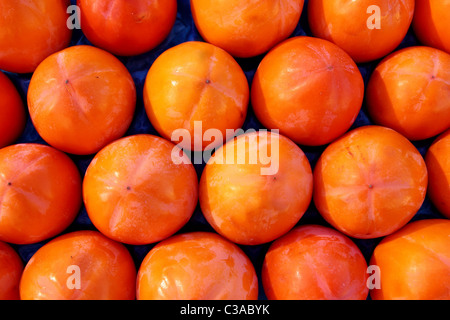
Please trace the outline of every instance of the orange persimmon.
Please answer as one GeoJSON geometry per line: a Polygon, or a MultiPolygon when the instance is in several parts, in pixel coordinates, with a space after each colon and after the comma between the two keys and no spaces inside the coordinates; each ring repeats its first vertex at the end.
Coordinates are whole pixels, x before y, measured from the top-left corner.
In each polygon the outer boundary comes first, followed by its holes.
{"type": "Polygon", "coordinates": [[[378,266],[380,273],[380,288],[371,290],[370,295],[373,300],[450,300],[450,249],[450,221],[446,219],[427,219],[410,223],[395,233],[383,239],[375,249],[369,264],[378,266]]]}
{"type": "Polygon", "coordinates": [[[288,232],[299,221],[306,211],[311,201],[313,185],[313,179],[309,161],[301,149],[293,142],[284,136],[271,132],[259,131],[238,136],[217,150],[207,163],[200,180],[200,206],[205,217],[216,231],[233,242],[246,245],[256,245],[269,242],[288,232]]]}
{"type": "Polygon", "coordinates": [[[392,128],[411,140],[421,140],[433,137],[450,128],[450,55],[440,50],[428,47],[418,47],[406,48],[395,52],[387,57],[376,67],[368,83],[366,100],[371,119],[377,124],[392,128]]]}
{"type": "Polygon", "coordinates": [[[137,279],[137,300],[256,300],[258,296],[258,282],[256,273],[251,261],[239,247],[218,235],[214,233],[204,232],[193,232],[174,236],[161,242],[151,249],[140,266],[137,279]]]}
{"type": "Polygon", "coordinates": [[[113,55],[103,50],[88,45],[79,45],[70,47],[54,54],[43,61],[36,70],[31,79],[28,91],[28,105],[32,121],[38,132],[45,141],[54,147],[68,153],[82,155],[93,154],[109,143],[123,136],[129,127],[133,118],[136,104],[136,91],[134,81],[126,67],[113,55]]]}
{"type": "Polygon", "coordinates": [[[14,142],[21,134],[25,128],[26,118],[25,109],[21,98],[16,88],[9,78],[2,72],[0,72],[0,149],[14,142]]]}
{"type": "Polygon", "coordinates": [[[360,249],[346,236],[333,229],[317,225],[305,225],[295,228],[285,235],[272,243],[265,256],[262,272],[262,280],[266,296],[271,300],[367,300],[369,290],[366,284],[367,278],[367,263],[360,249]]]}
{"type": "Polygon", "coordinates": [[[176,146],[162,138],[150,135],[143,134],[123,138],[110,144],[99,152],[88,167],[83,184],[84,201],[90,219],[100,232],[117,241],[129,244],[139,245],[148,244],[160,241],[172,235],[187,223],[193,213],[198,201],[198,180],[196,172],[186,155],[184,155],[185,163],[175,164],[172,158],[172,152],[176,146]]]}
{"type": "Polygon", "coordinates": [[[294,31],[300,19],[304,4],[304,0],[283,0],[279,1],[269,0],[256,0],[252,1],[238,0],[191,0],[191,6],[193,18],[198,31],[205,40],[225,50],[234,56],[246,58],[256,56],[265,53],[278,43],[289,37],[294,31]]]}
{"type": "Polygon", "coordinates": [[[34,71],[39,64],[50,55],[68,46],[71,40],[72,32],[67,26],[67,21],[69,17],[67,13],[67,9],[70,4],[70,0],[1,0],[0,5],[0,69],[11,72],[20,73],[30,73],[34,71]]]}
{"type": "Polygon", "coordinates": [[[360,72],[353,60],[339,47],[328,41],[310,37],[296,37],[285,41],[269,52],[263,59],[256,72],[253,82],[251,92],[252,105],[257,117],[265,127],[272,129],[279,129],[281,134],[302,145],[324,145],[344,134],[354,122],[361,108],[364,94],[364,83],[360,72]]]}
{"type": "Polygon", "coordinates": [[[76,231],[57,237],[38,249],[25,266],[20,284],[20,296],[22,300],[135,300],[136,267],[131,255],[125,246],[110,239],[95,231],[76,231]]]}
{"type": "Polygon", "coordinates": [[[78,213],[81,206],[81,178],[77,166],[67,155],[51,147],[39,144],[15,144],[0,150],[0,209],[1,213],[0,226],[0,241],[18,244],[27,244],[39,242],[59,234],[72,223],[78,213]]]}
{"type": "Polygon", "coordinates": [[[443,215],[450,219],[450,130],[448,130],[436,139],[428,150],[425,159],[428,170],[429,176],[428,194],[432,202],[443,215]]]}
{"type": "Polygon", "coordinates": [[[12,247],[6,243],[0,241],[0,300],[20,300],[19,285],[23,270],[23,263],[20,257],[16,251],[12,247]]]}
{"type": "Polygon", "coordinates": [[[378,126],[366,126],[355,129],[328,146],[319,159],[314,170],[314,201],[318,210],[325,219],[338,230],[352,237],[364,239],[382,237],[390,234],[407,224],[418,211],[423,203],[426,195],[427,187],[427,169],[423,157],[410,141],[392,129],[378,126]]]}
{"type": "Polygon", "coordinates": [[[372,61],[383,57],[395,50],[401,43],[407,33],[413,19],[415,4],[415,0],[360,0],[356,1],[340,0],[310,0],[308,4],[308,18],[310,27],[314,36],[331,41],[343,49],[358,63],[372,61]]]}
{"type": "Polygon", "coordinates": [[[91,43],[114,54],[122,56],[133,56],[141,54],[151,50],[161,43],[169,34],[176,20],[177,8],[177,0],[118,0],[114,1],[94,0],[78,0],[77,3],[80,8],[81,16],[81,25],[84,34],[91,43]]]}

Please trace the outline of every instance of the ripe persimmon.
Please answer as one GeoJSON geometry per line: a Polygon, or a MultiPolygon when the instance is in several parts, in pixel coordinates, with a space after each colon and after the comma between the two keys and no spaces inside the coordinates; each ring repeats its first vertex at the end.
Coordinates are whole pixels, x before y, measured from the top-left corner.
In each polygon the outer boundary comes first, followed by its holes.
{"type": "Polygon", "coordinates": [[[371,290],[370,295],[373,300],[450,300],[450,294],[450,251],[450,221],[446,219],[427,219],[410,223],[395,233],[384,238],[374,250],[370,263],[379,267],[380,275],[380,289],[375,288],[371,290]]]}
{"type": "Polygon", "coordinates": [[[20,296],[22,300],[131,300],[135,299],[136,268],[131,255],[125,246],[110,239],[95,231],[75,231],[57,237],[38,249],[25,266],[20,284],[20,296]]]}
{"type": "Polygon", "coordinates": [[[70,0],[1,0],[0,5],[0,69],[11,72],[20,73],[30,73],[34,71],[39,64],[41,62],[50,55],[68,46],[71,40],[72,32],[67,26],[67,20],[69,16],[66,11],[70,4],[70,0]]]}
{"type": "Polygon", "coordinates": [[[200,203],[203,214],[211,226],[223,236],[236,243],[246,245],[256,245],[269,242],[288,232],[299,221],[306,211],[311,201],[313,185],[313,179],[309,161],[301,149],[293,142],[284,136],[271,132],[259,131],[238,136],[217,150],[207,163],[202,174],[200,182],[200,203]]]}
{"type": "Polygon", "coordinates": [[[429,176],[428,194],[432,202],[443,215],[450,219],[450,130],[448,130],[437,138],[428,150],[425,159],[428,170],[429,176]]]}
{"type": "Polygon", "coordinates": [[[95,157],[87,169],[83,184],[84,201],[89,217],[98,230],[114,240],[128,244],[139,245],[154,243],[172,235],[187,223],[194,211],[198,201],[198,178],[193,165],[185,155],[185,163],[175,164],[172,158],[172,152],[176,146],[162,138],[150,135],[143,134],[123,138],[112,143],[100,151],[95,157]]]}
{"type": "Polygon", "coordinates": [[[246,76],[238,63],[225,51],[209,43],[190,41],[169,49],[159,56],[149,70],[145,83],[144,92],[144,101],[148,117],[155,128],[163,137],[170,140],[178,139],[176,129],[185,129],[191,135],[189,141],[181,141],[180,146],[187,149],[198,151],[215,147],[221,145],[225,141],[227,129],[236,130],[242,126],[246,117],[249,99],[249,87],[246,76]],[[209,142],[202,139],[204,132],[209,129],[220,129],[224,140],[209,142]],[[197,134],[194,130],[196,120],[202,125],[197,134]]]}
{"type": "Polygon", "coordinates": [[[415,0],[360,0],[356,1],[338,0],[310,0],[308,4],[308,18],[310,27],[314,36],[331,41],[343,49],[358,63],[372,61],[383,57],[395,50],[401,43],[408,31],[414,16],[415,0]]]}
{"type": "Polygon", "coordinates": [[[218,235],[210,232],[193,232],[174,236],[161,242],[151,249],[144,259],[140,267],[137,278],[137,300],[256,300],[258,296],[258,282],[256,273],[251,261],[239,247],[218,235]]]}
{"type": "Polygon", "coordinates": [[[0,72],[0,148],[4,147],[14,142],[21,134],[25,128],[26,116],[25,109],[21,98],[16,88],[9,78],[2,72],[0,72]]]}
{"type": "Polygon", "coordinates": [[[450,13],[450,0],[417,0],[413,21],[413,29],[420,42],[426,45],[445,51],[450,54],[450,35],[448,31],[449,29],[450,13]]]}
{"type": "Polygon", "coordinates": [[[36,129],[43,139],[52,146],[67,153],[82,155],[93,154],[109,143],[123,136],[129,127],[133,118],[136,104],[136,91],[134,81],[126,67],[113,55],[103,50],[88,45],[79,45],[70,47],[54,54],[43,61],[36,70],[31,79],[28,91],[28,105],[31,118],[36,129]]]}
{"type": "Polygon", "coordinates": [[[384,59],[376,68],[370,78],[367,89],[367,106],[372,120],[377,124],[392,128],[411,140],[421,140],[433,137],[450,128],[450,55],[440,50],[428,47],[410,47],[395,52],[384,59]]]}
{"type": "Polygon", "coordinates": [[[335,230],[327,227],[316,225],[305,225],[295,228],[272,243],[265,256],[262,272],[262,281],[267,298],[271,300],[367,300],[369,290],[366,284],[367,278],[367,263],[361,251],[349,238],[335,230]]]}
{"type": "Polygon", "coordinates": [[[121,0],[117,1],[89,0],[78,0],[77,3],[80,8],[81,18],[81,26],[84,34],[91,43],[114,54],[122,56],[133,56],[141,54],[151,50],[161,43],[169,34],[176,20],[177,8],[177,0],[121,0]]]}
{"type": "Polygon", "coordinates": [[[6,243],[0,241],[0,300],[20,300],[19,285],[23,270],[23,263],[20,257],[16,251],[12,247],[6,243]]]}
{"type": "Polygon", "coordinates": [[[378,126],[366,126],[355,129],[328,146],[319,159],[314,170],[314,201],[318,210],[325,219],[338,230],[351,237],[365,239],[376,238],[388,235],[404,226],[417,213],[424,201],[427,189],[427,169],[423,157],[410,141],[392,129],[378,126]]]}
{"type": "Polygon", "coordinates": [[[256,56],[265,53],[278,43],[289,37],[294,31],[300,19],[304,4],[304,0],[283,0],[279,1],[269,0],[256,0],[252,1],[232,0],[191,0],[191,8],[194,21],[197,28],[202,37],[208,42],[220,47],[236,57],[240,57],[244,58],[256,56]]]}
{"type": "Polygon", "coordinates": [[[265,127],[272,129],[279,129],[281,133],[297,143],[304,145],[324,145],[344,134],[354,122],[361,108],[364,94],[364,83],[361,73],[351,58],[341,49],[329,41],[315,38],[302,36],[289,39],[277,46],[266,55],[257,69],[253,82],[251,94],[252,104],[257,117],[265,127]]]}
{"type": "Polygon", "coordinates": [[[29,244],[39,242],[59,234],[72,223],[79,211],[81,204],[81,178],[77,167],[67,155],[49,146],[28,143],[13,145],[0,149],[0,209],[1,213],[0,226],[0,241],[17,244],[29,244]]]}

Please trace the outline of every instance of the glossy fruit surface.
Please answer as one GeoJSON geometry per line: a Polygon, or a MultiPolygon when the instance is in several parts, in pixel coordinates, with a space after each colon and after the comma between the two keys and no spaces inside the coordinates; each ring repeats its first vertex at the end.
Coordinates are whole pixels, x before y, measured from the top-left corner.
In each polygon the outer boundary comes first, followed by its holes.
{"type": "Polygon", "coordinates": [[[450,130],[447,131],[437,138],[428,150],[425,158],[429,175],[429,180],[428,193],[433,203],[443,215],[450,219],[450,130]]]}
{"type": "Polygon", "coordinates": [[[149,252],[142,263],[138,273],[137,282],[137,299],[142,300],[256,300],[258,296],[258,283],[256,273],[250,260],[239,247],[214,233],[202,232],[194,232],[175,236],[159,243],[149,252]]]}
{"type": "Polygon", "coordinates": [[[34,71],[39,64],[50,55],[68,46],[71,38],[72,32],[66,25],[69,16],[66,12],[67,8],[70,4],[70,0],[4,0],[0,2],[0,49],[0,69],[11,72],[20,73],[30,73],[34,71]]]}
{"type": "Polygon", "coordinates": [[[144,90],[144,100],[147,114],[152,124],[161,135],[167,139],[175,142],[181,129],[189,134],[190,139],[180,142],[180,146],[187,149],[198,151],[219,146],[224,142],[227,135],[227,130],[236,130],[242,126],[246,117],[249,100],[249,87],[246,76],[237,62],[225,51],[211,44],[194,41],[190,41],[169,49],[159,56],[151,67],[146,78],[144,90]],[[204,133],[209,129],[218,130],[223,138],[217,141],[208,141],[202,138],[204,133]],[[201,128],[196,132],[195,127],[201,128]]]}
{"type": "Polygon", "coordinates": [[[136,267],[132,258],[125,246],[107,238],[95,231],[77,231],[57,237],[39,249],[31,258],[25,267],[20,285],[20,295],[22,300],[133,300],[135,296],[136,267]]]}
{"type": "Polygon", "coordinates": [[[391,129],[377,126],[365,126],[352,131],[330,145],[321,156],[314,170],[314,201],[319,212],[329,223],[342,232],[354,238],[369,239],[388,235],[402,227],[417,213],[424,201],[427,189],[427,170],[424,159],[416,148],[404,137],[391,129]]]}
{"type": "Polygon", "coordinates": [[[0,72],[0,148],[4,147],[13,143],[22,133],[25,127],[26,117],[24,106],[20,96],[14,85],[8,77],[2,72],[0,72]]]}
{"type": "Polygon", "coordinates": [[[259,131],[242,135],[228,142],[214,153],[213,157],[209,160],[202,174],[200,182],[200,206],[205,217],[216,231],[230,240],[237,243],[247,245],[255,245],[272,241],[290,230],[301,218],[311,202],[313,183],[311,168],[307,158],[301,149],[289,139],[275,133],[259,131]]]}
{"type": "Polygon", "coordinates": [[[20,257],[16,251],[12,247],[6,243],[0,241],[0,300],[20,300],[19,285],[21,277],[23,270],[23,263],[20,257]]]}
{"type": "Polygon", "coordinates": [[[310,27],[314,36],[331,41],[343,49],[358,63],[367,62],[382,58],[396,49],[405,37],[413,19],[415,4],[415,0],[360,0],[356,1],[348,0],[311,0],[308,4],[308,18],[310,27]]]}
{"type": "Polygon", "coordinates": [[[0,149],[0,209],[1,213],[0,226],[0,241],[18,244],[27,244],[36,243],[54,236],[66,229],[73,221],[78,213],[81,205],[81,179],[78,169],[71,159],[63,153],[50,147],[39,144],[19,144],[0,149]]]}
{"type": "Polygon", "coordinates": [[[310,37],[294,37],[280,44],[266,55],[257,69],[252,85],[251,98],[253,108],[257,117],[266,128],[273,129],[279,129],[281,134],[286,136],[298,144],[315,146],[327,144],[345,133],[354,122],[361,108],[364,94],[364,85],[362,76],[356,65],[348,55],[340,48],[328,41],[310,37]]]}
{"type": "Polygon", "coordinates": [[[86,155],[95,153],[109,143],[123,136],[129,127],[133,118],[136,104],[136,91],[134,82],[128,70],[116,57],[105,51],[88,45],[79,45],[71,47],[52,55],[42,62],[32,76],[28,91],[28,105],[31,118],[36,129],[42,138],[48,143],[58,149],[71,154],[86,155]]]}
{"type": "Polygon", "coordinates": [[[119,0],[113,1],[91,0],[78,0],[77,3],[80,8],[82,28],[83,32],[91,43],[112,53],[123,56],[133,56],[141,54],[151,50],[161,43],[169,34],[175,22],[177,11],[177,0],[119,0]]]}
{"type": "Polygon", "coordinates": [[[450,127],[450,55],[437,49],[426,47],[410,47],[395,52],[384,59],[376,68],[371,76],[367,89],[367,106],[372,119],[375,123],[392,128],[411,140],[421,140],[433,137],[443,132],[450,127]]]}
{"type": "Polygon", "coordinates": [[[185,155],[186,164],[175,164],[172,158],[172,151],[176,146],[160,137],[149,135],[136,135],[121,139],[109,145],[97,154],[87,170],[83,184],[83,191],[86,208],[92,223],[103,233],[114,240],[135,245],[150,244],[164,239],[172,235],[187,223],[193,213],[198,201],[198,179],[194,167],[185,155]]]}
{"type": "Polygon", "coordinates": [[[294,229],[273,243],[266,254],[262,271],[262,279],[266,296],[271,300],[366,300],[369,291],[366,285],[367,273],[367,264],[360,250],[350,239],[333,229],[316,225],[304,225],[294,229]]]}
{"type": "Polygon", "coordinates": [[[413,24],[414,33],[424,45],[430,46],[450,53],[450,35],[448,31],[449,29],[450,13],[450,0],[416,0],[416,7],[414,15],[413,24]]]}
{"type": "Polygon", "coordinates": [[[380,289],[372,289],[370,293],[373,300],[450,300],[450,266],[448,262],[450,258],[450,236],[450,221],[446,219],[429,219],[412,222],[397,232],[383,239],[375,249],[370,262],[371,265],[377,265],[380,269],[380,289]]]}
{"type": "Polygon", "coordinates": [[[208,42],[220,47],[236,57],[252,57],[265,53],[278,43],[284,40],[292,34],[298,24],[303,8],[304,0],[283,0],[279,1],[271,0],[255,0],[251,1],[233,0],[192,0],[191,5],[192,13],[195,24],[202,37],[208,42]]]}

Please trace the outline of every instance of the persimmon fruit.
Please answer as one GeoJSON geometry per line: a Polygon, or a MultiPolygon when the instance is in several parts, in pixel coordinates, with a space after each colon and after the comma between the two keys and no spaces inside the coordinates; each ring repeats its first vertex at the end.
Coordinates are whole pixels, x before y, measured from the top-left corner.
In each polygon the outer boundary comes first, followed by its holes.
{"type": "Polygon", "coordinates": [[[40,63],[50,55],[67,47],[71,41],[72,32],[67,26],[67,21],[69,17],[66,11],[70,4],[70,0],[3,0],[0,4],[0,49],[0,69],[11,72],[18,73],[32,73],[40,63]]]}
{"type": "Polygon", "coordinates": [[[33,123],[40,136],[48,143],[58,149],[67,153],[79,155],[89,155],[95,153],[108,144],[124,135],[132,122],[136,105],[136,88],[132,77],[124,65],[113,55],[101,49],[86,45],[80,45],[67,48],[50,56],[39,65],[31,79],[27,97],[30,114],[33,123]]]}
{"type": "Polygon", "coordinates": [[[238,246],[215,233],[205,232],[193,232],[174,236],[159,243],[151,249],[144,259],[139,270],[137,280],[137,300],[256,300],[258,296],[258,282],[256,273],[251,261],[238,246]]]}
{"type": "Polygon", "coordinates": [[[392,128],[411,140],[424,140],[435,136],[450,128],[450,55],[440,50],[429,47],[416,46],[399,50],[385,58],[375,69],[371,76],[368,84],[366,97],[368,111],[373,121],[377,124],[392,128]]]}
{"type": "Polygon", "coordinates": [[[262,281],[266,295],[269,300],[367,300],[369,290],[366,284],[367,278],[367,263],[361,251],[349,238],[335,230],[327,227],[316,225],[305,225],[295,228],[285,235],[273,242],[267,252],[264,260],[262,272],[262,281]]]}
{"type": "Polygon", "coordinates": [[[314,36],[328,40],[334,43],[344,50],[358,63],[368,62],[382,58],[396,49],[405,37],[412,22],[415,6],[415,0],[360,0],[356,1],[340,0],[311,0],[308,4],[308,19],[311,30],[314,36]]]}
{"type": "Polygon", "coordinates": [[[328,41],[311,37],[299,36],[285,41],[273,49],[264,57],[259,66],[254,77],[251,90],[251,100],[256,116],[265,127],[271,129],[279,129],[281,133],[300,145],[316,146],[327,144],[334,140],[346,132],[354,122],[361,108],[364,94],[364,83],[359,69],[350,57],[339,47],[328,41]]]}
{"type": "Polygon", "coordinates": [[[16,251],[8,244],[0,241],[0,300],[20,300],[19,285],[23,270],[24,266],[22,261],[20,257],[16,251]]]}
{"type": "Polygon", "coordinates": [[[0,72],[0,149],[15,142],[23,132],[26,122],[26,112],[20,95],[13,83],[3,72],[0,72]]]}
{"type": "Polygon", "coordinates": [[[191,0],[191,7],[192,14],[196,27],[203,38],[208,42],[220,47],[236,57],[244,58],[253,57],[265,53],[277,44],[290,36],[294,31],[298,24],[303,8],[304,0],[283,0],[279,1],[269,0],[244,1],[240,0],[191,0]]]}
{"type": "Polygon", "coordinates": [[[175,164],[172,158],[172,152],[176,146],[163,138],[145,134],[126,137],[112,143],[100,151],[95,157],[87,169],[83,183],[83,190],[84,202],[90,219],[100,232],[117,241],[129,244],[138,245],[148,244],[160,241],[174,234],[189,221],[196,207],[198,200],[198,178],[194,167],[185,154],[184,157],[185,163],[175,164]]]}
{"type": "Polygon", "coordinates": [[[395,233],[384,238],[374,250],[370,263],[379,267],[380,273],[380,289],[375,288],[370,291],[370,295],[373,300],[450,300],[450,267],[448,262],[450,258],[450,236],[450,221],[446,219],[427,219],[414,221],[395,233]]]}
{"type": "Polygon", "coordinates": [[[20,296],[22,300],[131,300],[135,299],[136,268],[131,255],[125,246],[110,239],[95,231],[75,231],[57,237],[38,249],[25,266],[20,284],[20,296]]]}
{"type": "Polygon", "coordinates": [[[83,33],[92,44],[114,54],[121,56],[134,56],[145,53],[158,46],[169,34],[176,20],[177,8],[177,0],[119,0],[113,1],[91,0],[78,0],[77,3],[80,8],[80,17],[83,33]]]}
{"type": "Polygon", "coordinates": [[[147,114],[154,127],[164,138],[176,142],[179,138],[177,130],[186,130],[189,134],[190,140],[181,139],[180,146],[186,149],[197,151],[201,151],[207,148],[211,149],[224,143],[228,130],[236,130],[242,126],[246,118],[249,99],[249,87],[247,79],[239,64],[225,51],[211,44],[197,41],[189,41],[169,49],[160,55],[152,65],[146,78],[144,90],[144,101],[147,114]],[[209,129],[220,130],[223,139],[211,142],[203,140],[203,135],[209,129]],[[201,125],[201,130],[195,130],[196,121],[201,125]]]}
{"type": "Polygon", "coordinates": [[[450,54],[450,35],[448,31],[449,29],[450,13],[450,0],[417,0],[413,21],[413,29],[415,34],[421,43],[427,46],[430,46],[445,51],[450,54]]]}
{"type": "Polygon", "coordinates": [[[440,212],[446,217],[450,219],[450,130],[448,130],[438,137],[429,148],[426,154],[425,159],[428,171],[429,177],[428,194],[432,202],[440,212]]]}
{"type": "Polygon", "coordinates": [[[67,155],[51,147],[39,144],[26,143],[13,145],[0,149],[0,209],[1,213],[0,226],[0,241],[21,245],[39,242],[55,236],[66,229],[73,221],[77,215],[81,206],[81,178],[77,166],[67,155]]]}
{"type": "Polygon", "coordinates": [[[424,202],[427,190],[428,177],[426,165],[422,156],[412,143],[400,134],[391,129],[378,126],[364,126],[353,130],[327,147],[319,159],[314,170],[314,201],[319,212],[330,224],[343,233],[354,238],[369,239],[386,236],[396,231],[408,223],[419,210],[424,202]]]}
{"type": "Polygon", "coordinates": [[[306,211],[311,201],[313,186],[313,179],[310,164],[303,151],[293,142],[284,136],[271,132],[258,131],[241,135],[230,141],[216,151],[208,161],[203,171],[200,182],[200,204],[202,212],[209,223],[219,234],[236,243],[246,245],[258,245],[272,241],[289,231],[299,221],[306,211]],[[265,153],[268,157],[260,156],[265,153]]]}

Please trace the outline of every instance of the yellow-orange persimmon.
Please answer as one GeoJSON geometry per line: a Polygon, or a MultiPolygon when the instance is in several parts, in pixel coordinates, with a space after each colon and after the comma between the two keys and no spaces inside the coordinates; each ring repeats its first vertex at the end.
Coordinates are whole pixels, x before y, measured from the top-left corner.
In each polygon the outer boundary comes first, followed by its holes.
{"type": "Polygon", "coordinates": [[[142,300],[256,300],[258,296],[258,282],[256,273],[251,261],[239,247],[218,235],[214,233],[204,232],[193,232],[174,236],[161,242],[151,249],[140,266],[137,279],[137,299],[142,300]]]}
{"type": "Polygon", "coordinates": [[[383,237],[396,231],[408,223],[418,211],[423,203],[427,189],[427,169],[423,157],[410,141],[392,129],[378,126],[366,126],[355,129],[328,146],[317,163],[314,172],[314,201],[319,212],[329,223],[342,232],[352,237],[365,239],[383,237]]]}
{"type": "Polygon", "coordinates": [[[23,263],[20,257],[16,251],[12,247],[6,243],[0,241],[0,300],[20,300],[19,285],[23,270],[23,263]]]}

